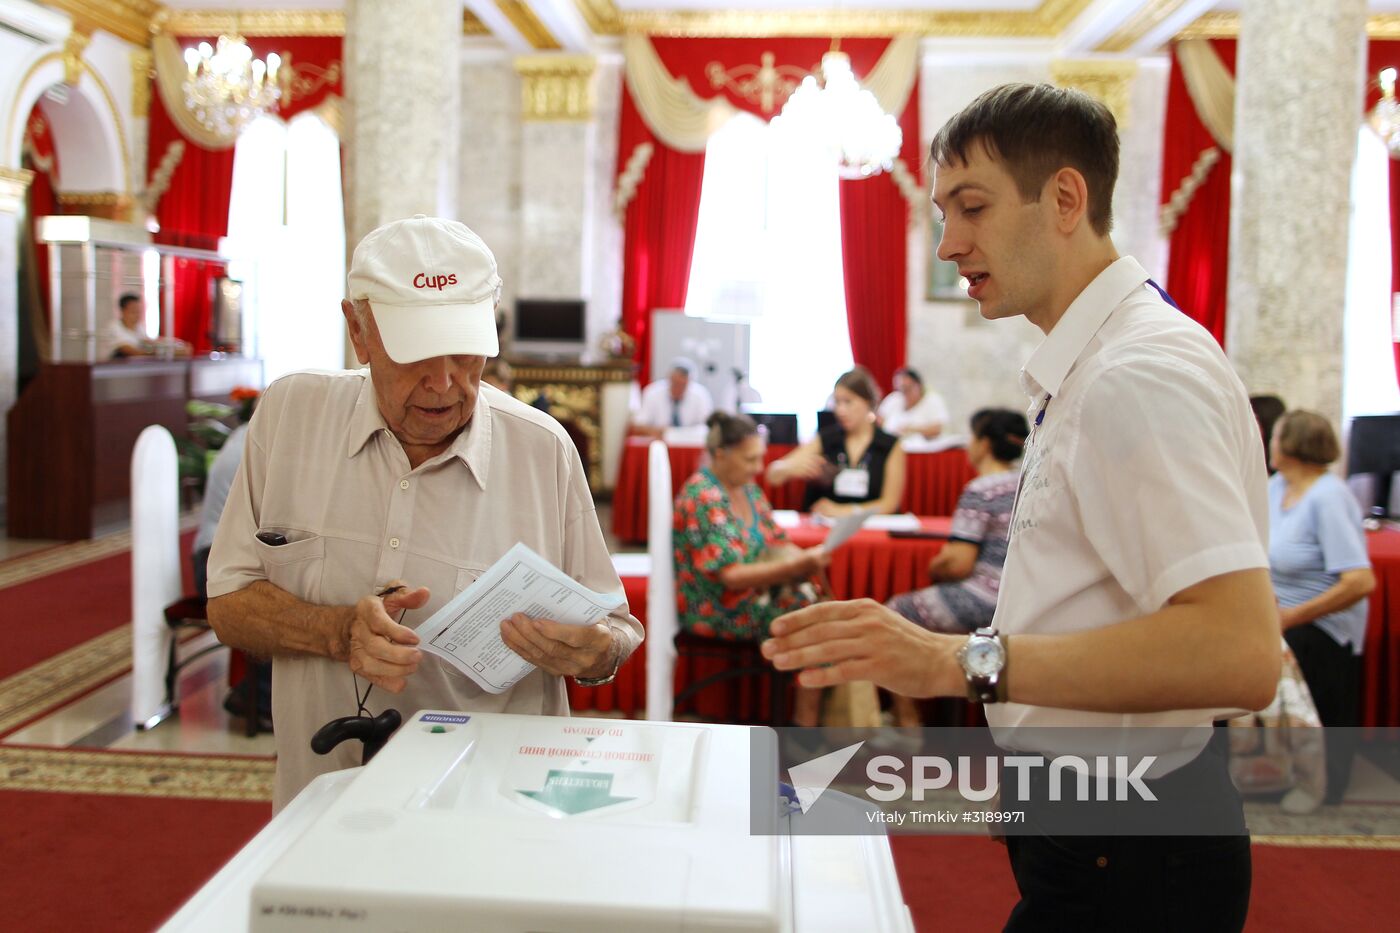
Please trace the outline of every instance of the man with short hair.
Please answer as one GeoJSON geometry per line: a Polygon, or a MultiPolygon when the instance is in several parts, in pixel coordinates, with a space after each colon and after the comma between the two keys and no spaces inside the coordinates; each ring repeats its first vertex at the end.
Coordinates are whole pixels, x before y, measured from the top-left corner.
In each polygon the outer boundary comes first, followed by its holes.
{"type": "Polygon", "coordinates": [[[643,390],[639,409],[633,419],[632,433],[661,438],[667,428],[684,428],[704,425],[714,410],[714,405],[708,390],[694,379],[696,364],[686,357],[678,356],[672,360],[667,378],[653,382],[643,390]]]}
{"type": "Polygon", "coordinates": [[[1035,833],[1006,839],[1022,899],[1011,912],[1007,930],[1241,929],[1249,906],[1250,855],[1242,808],[1220,757],[1207,748],[1213,720],[1234,710],[1264,708],[1275,695],[1281,664],[1280,621],[1267,570],[1267,503],[1263,454],[1244,388],[1211,335],[1176,309],[1135,260],[1118,256],[1109,235],[1119,152],[1115,123],[1107,107],[1078,92],[1041,85],[1006,85],[987,92],[942,127],[933,141],[934,203],[947,218],[938,256],[956,263],[988,320],[1024,316],[1047,335],[1021,371],[1032,427],[1014,512],[999,599],[991,628],[966,636],[929,632],[873,601],[822,604],[776,620],[763,653],[809,688],[863,679],[914,697],[968,695],[982,702],[1000,744],[1048,758],[1081,752],[1086,733],[1039,727],[1095,727],[1101,739],[1152,763],[1145,785],[1182,804],[1181,787],[1209,789],[1213,831],[1202,836],[1158,835],[1052,835],[1055,795],[1034,772],[1027,804],[1007,802],[1017,782],[1002,781],[1002,806],[1023,812],[1035,833]]]}
{"type": "Polygon", "coordinates": [[[877,411],[884,430],[897,436],[933,439],[941,433],[949,418],[945,402],[937,392],[927,389],[920,374],[912,368],[903,367],[895,371],[893,378],[894,390],[884,398],[877,411]]]}
{"type": "Polygon", "coordinates": [[[359,752],[345,744],[323,758],[311,754],[308,740],[324,722],[356,713],[361,680],[381,689],[365,703],[373,716],[392,704],[407,714],[427,707],[567,716],[566,675],[585,685],[605,684],[642,639],[641,627],[624,605],[594,625],[576,626],[517,615],[500,623],[507,647],[538,668],[502,694],[489,694],[442,659],[421,650],[415,629],[520,541],[594,591],[621,594],[622,588],[604,543],[580,459],[564,430],[553,419],[479,381],[485,360],[499,351],[493,316],[501,288],[494,258],[484,242],[461,223],[421,216],[380,226],[357,245],[348,278],[350,299],[341,305],[362,370],[333,374],[295,373],[270,385],[249,428],[244,456],[216,535],[209,563],[209,619],[222,642],[274,659],[274,710],[278,756],[274,806],[280,809],[317,774],[358,764],[359,752]]]}
{"type": "Polygon", "coordinates": [[[100,336],[97,357],[99,361],[138,356],[148,356],[154,353],[153,346],[144,329],[145,304],[136,293],[124,293],[119,300],[118,313],[110,320],[100,336]]]}

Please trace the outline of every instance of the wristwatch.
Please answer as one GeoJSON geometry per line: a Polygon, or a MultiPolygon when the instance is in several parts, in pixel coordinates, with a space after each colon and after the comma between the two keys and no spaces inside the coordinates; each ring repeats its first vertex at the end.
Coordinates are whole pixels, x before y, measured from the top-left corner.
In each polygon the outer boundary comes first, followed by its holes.
{"type": "Polygon", "coordinates": [[[616,633],[610,627],[611,643],[609,650],[610,656],[610,672],[605,676],[596,678],[574,677],[575,683],[580,686],[587,687],[597,687],[613,683],[620,667],[621,640],[616,633]]]}
{"type": "Polygon", "coordinates": [[[1006,698],[1005,681],[1008,654],[1005,640],[992,626],[976,629],[969,637],[967,641],[958,651],[956,657],[967,679],[969,700],[976,702],[989,703],[1004,702],[1006,698]]]}

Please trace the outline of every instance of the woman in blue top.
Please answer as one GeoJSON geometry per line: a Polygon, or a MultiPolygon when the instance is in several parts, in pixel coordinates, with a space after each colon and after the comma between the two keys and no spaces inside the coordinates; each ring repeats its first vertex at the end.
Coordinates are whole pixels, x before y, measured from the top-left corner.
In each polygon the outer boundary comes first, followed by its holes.
{"type": "MultiPolygon", "coordinates": [[[[1271,576],[1281,610],[1284,638],[1295,655],[1324,727],[1355,727],[1359,725],[1360,662],[1367,622],[1367,596],[1375,586],[1361,521],[1361,509],[1345,484],[1327,468],[1341,453],[1335,433],[1326,418],[1308,411],[1291,411],[1278,421],[1270,443],[1271,462],[1278,472],[1269,481],[1270,536],[1269,549],[1271,576]]],[[[1327,734],[1327,803],[1340,802],[1349,780],[1354,744],[1351,728],[1327,734]]]]}

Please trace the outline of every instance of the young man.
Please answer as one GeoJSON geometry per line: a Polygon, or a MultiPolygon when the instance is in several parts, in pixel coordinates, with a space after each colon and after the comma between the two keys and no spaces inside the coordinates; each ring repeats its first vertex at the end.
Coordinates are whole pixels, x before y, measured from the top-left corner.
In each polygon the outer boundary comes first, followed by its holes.
{"type": "Polygon", "coordinates": [[[985,93],[941,129],[933,141],[934,202],[947,219],[939,257],[956,262],[985,318],[1025,316],[1047,335],[1020,375],[1032,421],[994,625],[970,637],[928,632],[873,601],[824,604],[776,620],[764,652],[779,669],[798,670],[803,687],[869,679],[897,693],[920,697],[969,694],[982,701],[1001,744],[1047,756],[1082,752],[1077,739],[1043,726],[1094,727],[1122,747],[1158,756],[1147,785],[1214,787],[1218,836],[1056,837],[1044,821],[1039,835],[1009,837],[1008,848],[1021,895],[1006,929],[1240,929],[1247,912],[1251,863],[1241,808],[1218,755],[1202,754],[1215,716],[1265,706],[1274,695],[1280,668],[1280,625],[1267,570],[1267,506],[1263,455],[1245,391],[1211,336],[1174,308],[1133,258],[1118,256],[1109,235],[1119,150],[1115,122],[1107,109],[1084,94],[1043,85],[1007,85],[985,93]]]}

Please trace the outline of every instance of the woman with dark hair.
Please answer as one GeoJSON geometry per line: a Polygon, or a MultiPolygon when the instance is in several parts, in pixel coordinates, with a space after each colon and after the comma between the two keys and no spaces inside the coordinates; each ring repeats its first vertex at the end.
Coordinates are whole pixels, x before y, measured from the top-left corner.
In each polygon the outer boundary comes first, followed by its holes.
{"type": "Polygon", "coordinates": [[[905,481],[905,454],[896,437],[877,427],[876,411],[880,401],[879,389],[869,371],[858,366],[840,376],[834,387],[835,423],[823,428],[818,435],[768,467],[767,480],[775,486],[797,478],[807,480],[803,510],[830,517],[846,515],[858,508],[870,508],[878,514],[896,513],[903,497],[905,481]]]}
{"type": "MultiPolygon", "coordinates": [[[[958,500],[949,539],[927,568],[931,586],[893,597],[887,605],[909,620],[936,632],[966,633],[991,624],[998,597],[1001,572],[1007,552],[1009,524],[1021,473],[1017,467],[1029,429],[1023,414],[1007,409],[982,409],[971,418],[972,439],[967,448],[968,457],[978,475],[967,484],[958,500]]],[[[894,709],[898,726],[916,726],[921,723],[914,700],[896,695],[894,709]]]]}
{"type": "MultiPolygon", "coordinates": [[[[1331,424],[1322,415],[1294,409],[1278,420],[1271,440],[1270,459],[1277,472],[1269,481],[1269,554],[1271,578],[1280,607],[1284,639],[1295,656],[1324,727],[1354,727],[1359,725],[1360,662],[1367,624],[1367,595],[1376,587],[1363,530],[1360,507],[1343,481],[1327,471],[1341,450],[1331,424]]],[[[1340,803],[1349,780],[1355,742],[1351,730],[1340,728],[1327,733],[1327,803],[1340,803]]]]}
{"type": "MultiPolygon", "coordinates": [[[[771,507],[754,479],[762,472],[766,445],[754,422],[747,415],[711,414],[707,442],[710,464],[688,479],[675,501],[673,532],[678,618],[681,629],[701,636],[754,641],[766,639],[770,623],[779,616],[817,601],[817,593],[809,579],[829,563],[830,557],[819,547],[797,550],[773,520],[771,507]]],[[[797,725],[816,726],[820,692],[798,689],[794,720],[797,725]]]]}

